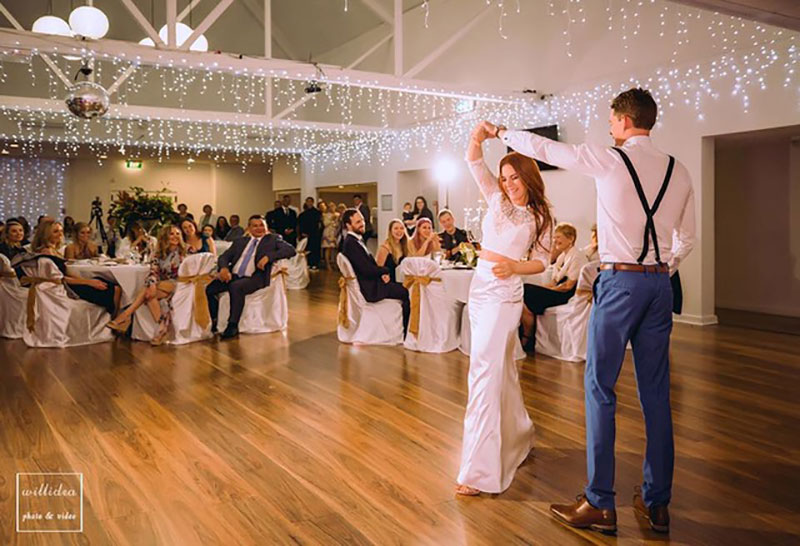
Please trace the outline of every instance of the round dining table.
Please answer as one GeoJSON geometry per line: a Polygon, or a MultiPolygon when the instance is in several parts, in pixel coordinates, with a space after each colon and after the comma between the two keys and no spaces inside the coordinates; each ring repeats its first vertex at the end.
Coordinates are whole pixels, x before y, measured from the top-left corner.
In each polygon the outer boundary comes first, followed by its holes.
{"type": "Polygon", "coordinates": [[[115,282],[120,285],[122,293],[121,302],[123,306],[130,304],[145,284],[146,279],[150,271],[150,266],[145,264],[119,264],[115,262],[102,263],[94,262],[79,261],[67,264],[67,274],[71,276],[92,279],[97,278],[115,282]]]}

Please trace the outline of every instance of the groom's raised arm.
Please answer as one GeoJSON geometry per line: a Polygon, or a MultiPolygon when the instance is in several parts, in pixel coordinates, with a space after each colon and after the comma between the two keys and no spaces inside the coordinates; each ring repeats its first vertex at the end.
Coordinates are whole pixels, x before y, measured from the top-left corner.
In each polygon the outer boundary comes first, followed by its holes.
{"type": "Polygon", "coordinates": [[[522,154],[561,168],[578,172],[590,176],[597,176],[615,167],[617,162],[609,147],[584,144],[575,145],[552,140],[527,131],[512,131],[500,129],[499,138],[508,146],[522,154]]]}

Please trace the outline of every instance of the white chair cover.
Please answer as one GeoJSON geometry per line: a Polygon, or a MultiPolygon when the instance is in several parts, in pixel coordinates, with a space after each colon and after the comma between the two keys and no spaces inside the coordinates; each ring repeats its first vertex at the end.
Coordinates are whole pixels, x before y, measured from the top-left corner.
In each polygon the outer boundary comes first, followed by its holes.
{"type": "Polygon", "coordinates": [[[308,238],[304,238],[298,242],[296,249],[297,254],[293,257],[287,260],[288,264],[287,288],[293,290],[304,289],[308,286],[310,279],[307,262],[306,253],[306,249],[308,242],[308,238]]]}
{"type": "Polygon", "coordinates": [[[15,273],[11,267],[9,259],[4,255],[0,253],[0,337],[19,339],[23,337],[26,321],[26,307],[28,290],[20,285],[15,273]]]}
{"type": "MultiPolygon", "coordinates": [[[[196,286],[194,282],[182,282],[178,281],[171,300],[172,314],[172,333],[169,339],[169,343],[179,345],[198,341],[212,337],[210,321],[204,328],[195,321],[195,296],[196,286]]],[[[216,269],[216,256],[211,253],[199,253],[186,257],[180,265],[178,273],[179,277],[194,277],[213,274],[216,269]]],[[[204,291],[208,283],[200,283],[200,288],[204,291]]]]}
{"type": "MultiPolygon", "coordinates": [[[[468,304],[463,305],[460,338],[459,351],[468,356],[470,355],[471,347],[471,329],[468,304]]],[[[527,355],[522,347],[519,337],[515,337],[515,341],[514,360],[520,360],[526,358],[527,355]]]]}
{"type": "MultiPolygon", "coordinates": [[[[285,282],[288,268],[288,260],[278,260],[273,266],[270,285],[246,296],[244,307],[239,324],[239,332],[253,334],[273,332],[287,329],[289,313],[285,282]]],[[[219,302],[218,324],[222,330],[227,324],[230,313],[230,298],[227,292],[220,295],[219,302]]]]}
{"type": "MultiPolygon", "coordinates": [[[[82,300],[70,298],[64,286],[59,283],[45,282],[37,286],[34,306],[36,319],[33,331],[29,331],[26,326],[23,333],[23,341],[30,347],[69,347],[110,341],[114,338],[111,330],[104,327],[110,319],[109,314],[101,307],[82,300]]],[[[63,277],[56,265],[50,259],[40,259],[22,267],[27,276],[45,278],[60,281],[63,277]]]]}
{"type": "Polygon", "coordinates": [[[216,255],[218,257],[228,249],[232,245],[232,241],[216,240],[214,242],[215,245],[216,255]]]}
{"type": "Polygon", "coordinates": [[[344,279],[352,279],[344,281],[347,298],[347,325],[338,324],[337,333],[339,341],[346,343],[354,343],[378,345],[396,345],[403,342],[402,305],[400,301],[388,299],[373,303],[366,302],[361,291],[352,266],[344,254],[337,254],[337,264],[344,279]]]}
{"type": "MultiPolygon", "coordinates": [[[[415,335],[409,331],[403,344],[406,349],[424,352],[441,353],[453,351],[459,347],[460,339],[461,312],[463,305],[448,296],[441,281],[434,280],[428,284],[419,286],[420,300],[419,333],[415,335]]],[[[441,269],[434,261],[424,257],[412,257],[402,260],[399,269],[407,280],[410,276],[427,277],[434,279],[441,279],[441,269]]]]}
{"type": "Polygon", "coordinates": [[[586,361],[588,326],[592,304],[592,291],[594,282],[597,277],[599,262],[595,261],[584,265],[580,272],[575,294],[566,304],[547,309],[543,315],[537,317],[536,352],[566,361],[575,362],[586,361]]]}

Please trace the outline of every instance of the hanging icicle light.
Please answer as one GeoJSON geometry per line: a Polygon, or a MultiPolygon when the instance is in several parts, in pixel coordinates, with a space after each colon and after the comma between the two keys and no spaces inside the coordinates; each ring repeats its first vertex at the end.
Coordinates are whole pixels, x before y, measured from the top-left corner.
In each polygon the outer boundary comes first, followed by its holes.
{"type": "Polygon", "coordinates": [[[99,39],[104,37],[107,33],[109,29],[109,21],[106,15],[98,8],[91,6],[80,6],[72,11],[69,17],[69,24],[75,35],[81,36],[93,39],[99,39]]]}

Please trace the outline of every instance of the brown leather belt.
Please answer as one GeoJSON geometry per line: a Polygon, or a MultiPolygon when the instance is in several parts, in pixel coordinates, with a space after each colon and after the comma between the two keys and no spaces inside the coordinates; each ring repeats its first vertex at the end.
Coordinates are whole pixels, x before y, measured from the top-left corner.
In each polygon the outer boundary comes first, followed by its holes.
{"type": "Polygon", "coordinates": [[[644,273],[669,273],[669,266],[665,264],[658,265],[658,264],[649,265],[639,264],[615,263],[604,263],[599,266],[599,270],[605,270],[624,271],[644,273]]]}

